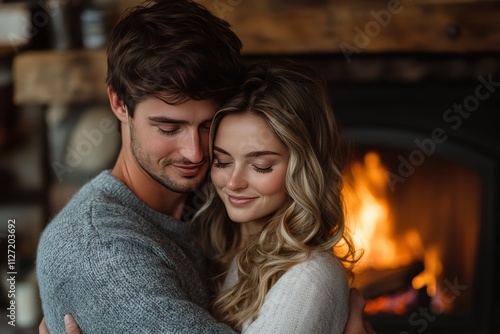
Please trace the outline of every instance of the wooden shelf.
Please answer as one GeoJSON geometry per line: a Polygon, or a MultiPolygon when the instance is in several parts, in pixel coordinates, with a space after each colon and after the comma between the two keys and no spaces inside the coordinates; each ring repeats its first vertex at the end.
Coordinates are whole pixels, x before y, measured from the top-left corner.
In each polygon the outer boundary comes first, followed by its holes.
{"type": "Polygon", "coordinates": [[[107,97],[105,80],[107,71],[105,50],[70,50],[68,51],[33,51],[21,53],[14,58],[13,70],[14,74],[14,103],[19,104],[84,103],[92,101],[106,101],[107,97]]]}

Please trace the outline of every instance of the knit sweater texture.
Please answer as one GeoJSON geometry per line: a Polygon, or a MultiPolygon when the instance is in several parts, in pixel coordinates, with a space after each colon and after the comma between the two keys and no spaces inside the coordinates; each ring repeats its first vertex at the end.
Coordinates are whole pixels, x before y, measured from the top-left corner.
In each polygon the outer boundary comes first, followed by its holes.
{"type": "Polygon", "coordinates": [[[74,314],[83,334],[142,333],[234,333],[229,327],[214,320],[207,311],[208,297],[204,276],[205,262],[201,252],[189,235],[186,224],[149,208],[128,188],[108,171],[104,171],[86,184],[79,191],[47,226],[41,235],[38,246],[36,265],[37,276],[44,315],[51,334],[65,334],[63,316],[68,313],[74,314]]]}
{"type": "MultiPolygon", "coordinates": [[[[295,265],[286,272],[273,286],[268,293],[256,319],[246,322],[242,329],[242,334],[343,334],[348,315],[348,301],[349,287],[347,277],[343,266],[330,252],[315,253],[306,261],[295,265]]],[[[222,289],[228,289],[237,283],[238,277],[236,261],[232,261],[222,289]]]]}

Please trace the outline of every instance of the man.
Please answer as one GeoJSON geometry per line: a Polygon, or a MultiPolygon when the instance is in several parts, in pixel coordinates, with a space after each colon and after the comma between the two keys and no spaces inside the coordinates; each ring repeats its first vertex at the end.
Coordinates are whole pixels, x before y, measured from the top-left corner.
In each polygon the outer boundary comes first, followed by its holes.
{"type": "MultiPolygon", "coordinates": [[[[204,181],[208,168],[208,131],[213,115],[223,101],[232,94],[244,75],[244,62],[240,54],[241,42],[226,22],[213,16],[206,9],[191,1],[171,0],[154,2],[130,12],[117,24],[108,43],[108,69],[107,82],[110,105],[120,124],[122,146],[113,170],[103,172],[85,185],[47,226],[40,239],[36,265],[44,316],[51,333],[64,333],[64,314],[73,313],[83,333],[232,333],[231,328],[211,317],[207,310],[209,294],[204,283],[205,267],[204,259],[182,219],[191,209],[188,196],[204,181]]],[[[47,330],[42,321],[40,332],[47,330]]]]}

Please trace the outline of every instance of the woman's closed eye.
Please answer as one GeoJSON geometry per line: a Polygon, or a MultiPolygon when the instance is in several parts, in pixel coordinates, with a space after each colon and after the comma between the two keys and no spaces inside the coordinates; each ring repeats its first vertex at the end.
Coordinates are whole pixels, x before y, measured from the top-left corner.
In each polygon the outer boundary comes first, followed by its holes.
{"type": "Polygon", "coordinates": [[[272,166],[265,167],[253,165],[253,169],[257,172],[262,173],[269,173],[273,171],[272,166]]]}
{"type": "MultiPolygon", "coordinates": [[[[269,173],[273,171],[273,165],[270,163],[257,163],[253,162],[255,163],[249,163],[248,167],[250,167],[255,171],[262,174],[269,173]]],[[[229,167],[234,162],[230,160],[223,161],[224,159],[219,159],[218,157],[214,157],[213,166],[216,168],[223,169],[229,167]]]]}
{"type": "Polygon", "coordinates": [[[222,169],[227,167],[232,163],[230,162],[222,162],[218,160],[214,160],[213,165],[214,167],[222,169]]]}

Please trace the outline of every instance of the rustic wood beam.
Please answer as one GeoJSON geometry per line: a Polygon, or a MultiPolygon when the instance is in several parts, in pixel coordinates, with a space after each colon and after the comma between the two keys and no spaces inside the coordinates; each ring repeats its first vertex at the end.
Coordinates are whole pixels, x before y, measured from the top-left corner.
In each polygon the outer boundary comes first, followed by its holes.
{"type": "Polygon", "coordinates": [[[444,0],[326,0],[304,1],[272,0],[197,0],[215,14],[227,20],[242,40],[244,45],[243,51],[248,54],[288,53],[298,53],[311,52],[352,54],[382,52],[452,52],[456,53],[475,52],[500,52],[500,26],[497,21],[500,16],[500,1],[444,0]]]}

